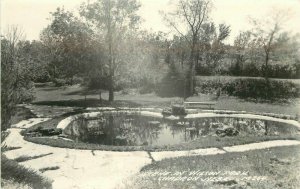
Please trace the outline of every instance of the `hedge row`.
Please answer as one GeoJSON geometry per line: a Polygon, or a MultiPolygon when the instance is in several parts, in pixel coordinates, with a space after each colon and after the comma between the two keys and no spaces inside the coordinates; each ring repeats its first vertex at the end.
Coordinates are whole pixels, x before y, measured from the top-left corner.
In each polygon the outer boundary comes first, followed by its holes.
{"type": "Polygon", "coordinates": [[[236,96],[240,98],[245,98],[264,99],[269,100],[282,99],[286,99],[299,97],[299,86],[294,83],[289,81],[267,80],[262,78],[258,79],[246,78],[248,79],[240,79],[224,81],[225,80],[210,80],[202,81],[198,82],[196,90],[197,92],[206,94],[211,93],[216,93],[219,89],[222,94],[226,94],[232,96],[236,96]]]}

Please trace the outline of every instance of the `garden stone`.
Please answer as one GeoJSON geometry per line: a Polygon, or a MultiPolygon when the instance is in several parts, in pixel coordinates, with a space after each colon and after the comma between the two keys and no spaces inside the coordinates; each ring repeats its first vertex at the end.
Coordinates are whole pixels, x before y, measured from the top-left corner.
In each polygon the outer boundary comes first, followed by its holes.
{"type": "Polygon", "coordinates": [[[170,108],[166,108],[168,109],[164,109],[162,112],[162,115],[165,116],[171,116],[172,114],[172,110],[170,108]]]}
{"type": "Polygon", "coordinates": [[[44,136],[51,136],[58,135],[62,134],[62,129],[47,129],[43,128],[45,129],[40,129],[39,132],[40,133],[44,136]]]}
{"type": "Polygon", "coordinates": [[[239,133],[240,132],[236,129],[232,127],[226,127],[228,128],[224,128],[216,130],[216,134],[221,137],[230,136],[230,137],[233,136],[237,136],[239,133]]]}
{"type": "Polygon", "coordinates": [[[25,134],[25,136],[30,137],[38,137],[42,136],[42,134],[38,132],[29,132],[25,134]]]}

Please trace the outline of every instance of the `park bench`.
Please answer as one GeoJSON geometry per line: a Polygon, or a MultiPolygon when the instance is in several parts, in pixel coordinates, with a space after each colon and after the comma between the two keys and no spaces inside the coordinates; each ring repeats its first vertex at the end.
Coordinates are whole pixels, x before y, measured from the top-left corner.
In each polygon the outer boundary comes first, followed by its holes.
{"type": "Polygon", "coordinates": [[[202,102],[190,101],[186,101],[185,103],[184,101],[185,108],[197,108],[202,109],[206,108],[210,109],[214,109],[214,104],[215,106],[216,102],[202,102]]]}

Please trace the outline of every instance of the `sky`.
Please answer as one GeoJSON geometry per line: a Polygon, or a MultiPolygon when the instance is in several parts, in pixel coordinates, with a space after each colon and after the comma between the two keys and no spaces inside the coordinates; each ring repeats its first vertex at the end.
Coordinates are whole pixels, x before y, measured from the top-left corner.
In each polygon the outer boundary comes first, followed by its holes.
{"type": "MultiPolygon", "coordinates": [[[[234,37],[241,31],[248,29],[250,26],[248,20],[249,17],[263,18],[272,8],[280,8],[289,9],[290,17],[286,24],[285,29],[294,33],[300,32],[300,0],[213,0],[214,6],[211,15],[212,20],[217,23],[225,23],[231,26],[231,35],[229,41],[233,41],[234,37]]],[[[39,40],[39,35],[41,30],[46,27],[49,23],[50,12],[54,12],[56,8],[64,6],[65,10],[75,11],[79,8],[80,4],[88,0],[1,0],[1,32],[3,32],[11,25],[17,25],[22,28],[27,40],[39,40]]],[[[142,6],[139,12],[140,15],[144,21],[141,26],[142,29],[148,29],[154,31],[154,32],[159,31],[169,32],[171,30],[165,24],[159,12],[160,11],[169,11],[173,0],[139,0],[142,6]]]]}

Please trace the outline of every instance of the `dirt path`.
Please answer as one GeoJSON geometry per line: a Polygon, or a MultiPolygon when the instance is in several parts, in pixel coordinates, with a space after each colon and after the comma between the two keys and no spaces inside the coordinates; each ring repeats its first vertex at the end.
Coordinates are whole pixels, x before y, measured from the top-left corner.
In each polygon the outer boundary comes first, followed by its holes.
{"type": "MultiPolygon", "coordinates": [[[[179,151],[151,152],[151,158],[148,153],[144,151],[130,152],[93,151],[89,150],[82,150],[58,148],[26,142],[20,134],[21,129],[17,128],[12,128],[9,135],[4,142],[7,146],[16,147],[23,147],[19,149],[5,152],[5,154],[8,158],[13,159],[22,156],[33,156],[45,154],[50,154],[42,157],[20,163],[26,167],[39,171],[39,169],[49,167],[59,167],[59,169],[46,171],[41,174],[53,180],[53,189],[62,189],[77,188],[81,189],[104,188],[108,189],[113,188],[121,188],[123,181],[127,179],[140,171],[141,168],[153,161],[151,160],[158,161],[167,158],[186,156],[207,155],[222,154],[232,152],[238,152],[282,146],[300,145],[300,141],[290,140],[282,140],[263,142],[229,147],[225,147],[221,149],[215,148],[200,149],[187,151],[179,151]]],[[[24,121],[20,124],[14,126],[24,128],[47,119],[36,118],[38,119],[32,119],[28,122],[24,121]]]]}

